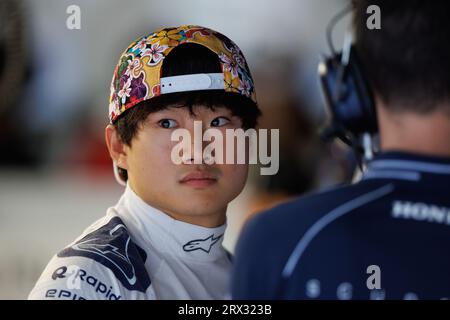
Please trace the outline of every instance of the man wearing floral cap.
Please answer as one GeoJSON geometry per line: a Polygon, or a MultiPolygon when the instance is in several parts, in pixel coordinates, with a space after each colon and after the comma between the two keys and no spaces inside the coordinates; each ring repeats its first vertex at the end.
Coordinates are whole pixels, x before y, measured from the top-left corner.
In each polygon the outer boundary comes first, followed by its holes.
{"type": "Polygon", "coordinates": [[[177,28],[167,28],[136,40],[121,55],[112,79],[109,112],[110,123],[105,130],[106,141],[118,182],[125,186],[125,191],[116,205],[108,209],[105,216],[86,229],[80,237],[52,258],[30,295],[31,299],[224,299],[227,293],[231,263],[227,252],[222,246],[226,224],[226,207],[243,189],[247,178],[248,164],[227,164],[196,162],[194,154],[183,155],[183,164],[175,164],[170,154],[177,143],[170,138],[175,129],[185,129],[194,135],[194,121],[201,121],[203,129],[213,128],[220,130],[255,127],[260,112],[256,103],[253,80],[242,52],[230,39],[215,31],[199,26],[182,26],[177,28]]]}

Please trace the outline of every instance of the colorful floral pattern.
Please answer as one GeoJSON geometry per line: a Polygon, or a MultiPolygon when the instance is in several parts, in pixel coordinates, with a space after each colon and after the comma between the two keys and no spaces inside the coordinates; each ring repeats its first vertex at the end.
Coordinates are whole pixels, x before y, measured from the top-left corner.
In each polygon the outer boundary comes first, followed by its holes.
{"type": "Polygon", "coordinates": [[[126,110],[140,102],[160,95],[160,78],[162,62],[174,47],[184,43],[196,43],[207,47],[218,55],[224,76],[224,91],[239,93],[251,99],[256,103],[256,99],[253,80],[244,56],[238,46],[225,36],[213,30],[198,26],[182,26],[177,28],[167,28],[140,38],[132,43],[121,56],[115,70],[111,84],[111,90],[109,110],[111,124],[126,110]]]}

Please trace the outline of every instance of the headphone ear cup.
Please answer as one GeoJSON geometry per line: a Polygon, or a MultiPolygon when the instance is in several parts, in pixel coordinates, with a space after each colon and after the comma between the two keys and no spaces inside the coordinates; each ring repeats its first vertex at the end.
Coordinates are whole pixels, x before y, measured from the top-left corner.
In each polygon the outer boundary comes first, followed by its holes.
{"type": "Polygon", "coordinates": [[[346,65],[341,62],[341,54],[336,55],[321,62],[319,66],[319,73],[321,86],[326,104],[331,114],[331,124],[334,128],[336,136],[349,134],[356,136],[366,132],[373,133],[377,132],[377,119],[371,91],[364,77],[353,48],[351,48],[349,61],[346,65]]]}
{"type": "Polygon", "coordinates": [[[377,133],[378,131],[377,115],[373,96],[372,91],[366,77],[364,75],[363,67],[359,60],[358,56],[354,47],[351,47],[348,69],[351,80],[355,85],[355,92],[358,97],[358,108],[361,115],[361,125],[362,127],[360,133],[366,132],[371,133],[377,133]]]}
{"type": "Polygon", "coordinates": [[[339,109],[337,106],[341,97],[346,95],[348,92],[343,92],[342,87],[338,85],[338,62],[336,57],[323,57],[318,67],[318,71],[322,95],[324,100],[328,116],[327,117],[327,122],[320,132],[321,139],[325,142],[331,140],[336,137],[340,138],[341,140],[350,145],[351,141],[346,136],[345,128],[342,126],[341,117],[339,114],[339,109]]]}

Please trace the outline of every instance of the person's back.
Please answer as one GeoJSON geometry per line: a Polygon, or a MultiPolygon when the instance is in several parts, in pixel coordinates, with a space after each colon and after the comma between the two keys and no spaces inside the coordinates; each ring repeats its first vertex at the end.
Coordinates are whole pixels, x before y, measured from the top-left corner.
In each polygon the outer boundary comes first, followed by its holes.
{"type": "Polygon", "coordinates": [[[360,1],[355,10],[356,48],[374,93],[380,135],[381,151],[369,164],[361,180],[355,184],[304,197],[256,216],[244,230],[237,246],[231,295],[235,299],[439,299],[450,297],[450,257],[446,254],[450,243],[450,199],[448,191],[450,184],[450,74],[450,49],[447,41],[442,41],[450,29],[450,24],[445,16],[449,5],[442,1],[430,2],[418,1],[402,2],[374,1],[370,2],[360,1]],[[366,9],[369,4],[376,4],[381,8],[382,20],[381,30],[369,31],[365,25],[366,9]]]}
{"type": "Polygon", "coordinates": [[[385,153],[373,161],[361,181],[354,185],[309,196],[280,206],[259,215],[247,226],[237,254],[236,265],[237,271],[242,271],[242,264],[252,262],[244,268],[249,272],[236,272],[234,279],[234,298],[269,299],[375,299],[379,298],[394,299],[412,298],[437,299],[450,297],[450,258],[447,253],[450,242],[450,200],[447,187],[450,183],[450,159],[415,156],[407,153],[385,153]],[[382,290],[370,290],[377,286],[378,275],[382,290]],[[252,282],[252,286],[239,284],[252,282]]]}

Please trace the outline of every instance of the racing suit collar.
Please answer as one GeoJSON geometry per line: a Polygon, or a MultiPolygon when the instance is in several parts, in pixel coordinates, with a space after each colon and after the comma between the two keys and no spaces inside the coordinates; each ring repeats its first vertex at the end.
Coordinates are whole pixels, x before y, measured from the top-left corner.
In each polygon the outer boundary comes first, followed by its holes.
{"type": "Polygon", "coordinates": [[[411,182],[420,182],[434,188],[439,184],[448,184],[448,180],[450,176],[450,158],[395,151],[393,151],[379,153],[373,160],[368,163],[367,168],[362,177],[362,180],[374,179],[403,180],[411,182]]]}
{"type": "Polygon", "coordinates": [[[450,158],[404,152],[396,151],[391,151],[387,152],[383,152],[379,154],[368,164],[368,168],[372,170],[408,170],[430,174],[450,174],[450,158]]]}
{"type": "Polygon", "coordinates": [[[375,156],[373,161],[385,160],[392,159],[396,159],[408,161],[412,161],[432,163],[438,163],[450,165],[450,157],[446,157],[430,155],[401,151],[384,151],[386,152],[381,152],[375,156]]]}
{"type": "Polygon", "coordinates": [[[180,255],[188,259],[194,259],[198,261],[212,261],[227,254],[222,245],[226,224],[213,228],[209,228],[188,223],[174,219],[163,212],[151,206],[145,202],[133,191],[131,187],[127,184],[125,191],[121,199],[124,205],[124,210],[119,210],[119,214],[123,217],[127,226],[135,237],[137,236],[144,247],[151,246],[156,250],[169,254],[180,255]]]}

